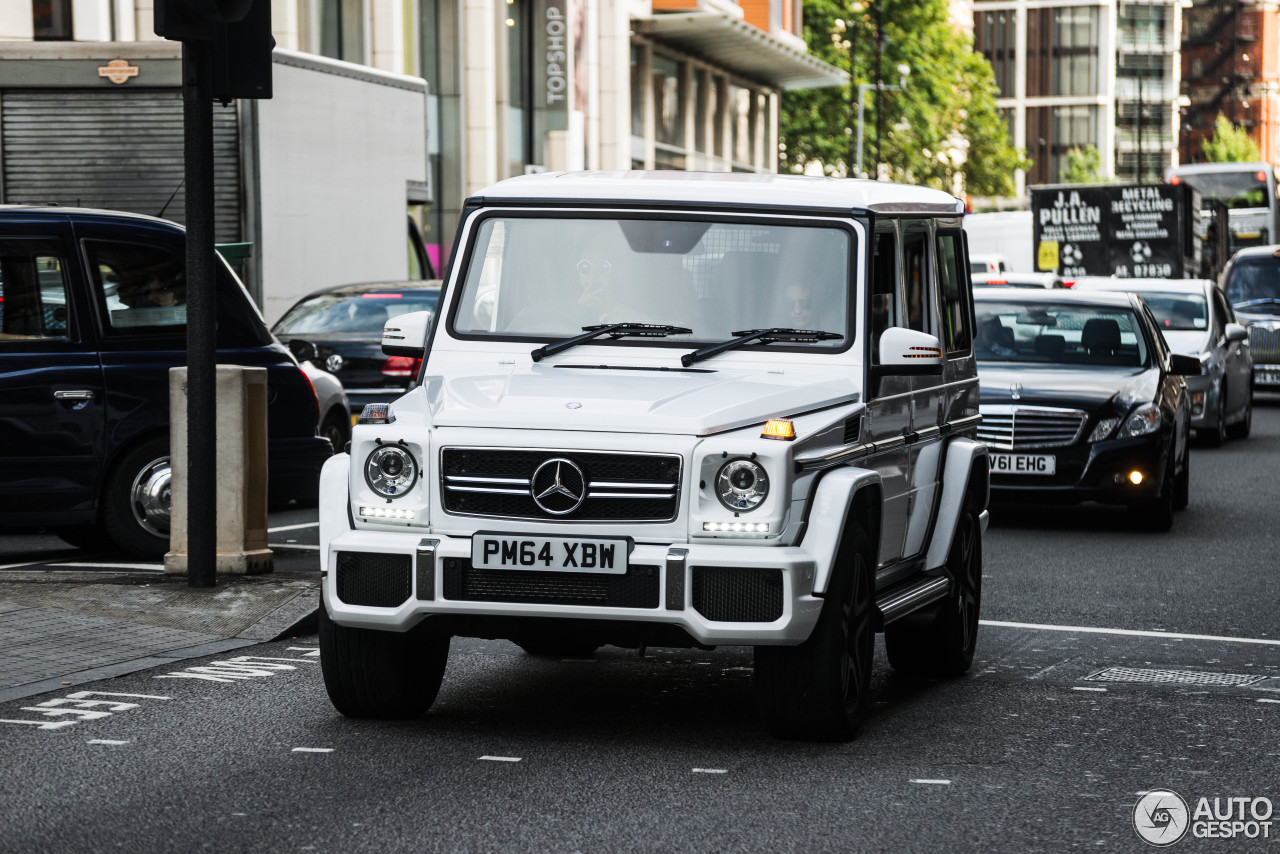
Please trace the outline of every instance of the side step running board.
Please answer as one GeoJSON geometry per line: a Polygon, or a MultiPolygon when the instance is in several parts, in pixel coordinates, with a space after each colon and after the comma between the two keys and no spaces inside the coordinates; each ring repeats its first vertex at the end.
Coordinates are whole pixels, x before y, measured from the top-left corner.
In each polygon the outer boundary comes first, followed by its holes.
{"type": "Polygon", "coordinates": [[[877,599],[876,606],[882,617],[882,623],[886,625],[915,611],[947,596],[951,588],[951,581],[947,576],[922,579],[904,584],[887,591],[877,599]]]}

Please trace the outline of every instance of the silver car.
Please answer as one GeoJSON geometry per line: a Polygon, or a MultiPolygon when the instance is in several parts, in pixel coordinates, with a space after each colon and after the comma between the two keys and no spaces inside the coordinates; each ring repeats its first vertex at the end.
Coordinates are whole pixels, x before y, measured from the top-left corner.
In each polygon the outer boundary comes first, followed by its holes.
{"type": "Polygon", "coordinates": [[[1251,378],[1253,366],[1247,329],[1237,322],[1232,307],[1212,281],[1196,279],[1149,279],[1101,277],[1082,277],[1075,282],[1074,290],[1117,290],[1137,293],[1149,307],[1171,351],[1199,357],[1203,374],[1186,378],[1192,399],[1191,425],[1201,443],[1214,447],[1221,445],[1227,437],[1240,438],[1248,436],[1251,430],[1252,400],[1251,378]]]}

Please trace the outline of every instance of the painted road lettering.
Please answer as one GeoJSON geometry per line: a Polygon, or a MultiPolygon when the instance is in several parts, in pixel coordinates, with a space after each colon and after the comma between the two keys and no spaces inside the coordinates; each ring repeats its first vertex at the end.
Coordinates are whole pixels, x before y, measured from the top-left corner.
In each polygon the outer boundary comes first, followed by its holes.
{"type": "Polygon", "coordinates": [[[22,711],[33,712],[55,720],[0,719],[0,723],[35,726],[42,730],[56,730],[86,721],[110,717],[113,713],[138,708],[140,704],[111,699],[93,699],[93,697],[166,700],[171,698],[162,696],[111,692],[79,691],[62,697],[49,700],[30,707],[22,707],[22,711]]]}
{"type": "Polygon", "coordinates": [[[156,679],[189,679],[227,683],[243,680],[273,676],[285,671],[290,671],[298,669],[292,664],[286,664],[281,662],[316,663],[311,659],[266,657],[262,656],[239,656],[223,661],[216,661],[204,666],[198,666],[152,677],[156,679]]]}

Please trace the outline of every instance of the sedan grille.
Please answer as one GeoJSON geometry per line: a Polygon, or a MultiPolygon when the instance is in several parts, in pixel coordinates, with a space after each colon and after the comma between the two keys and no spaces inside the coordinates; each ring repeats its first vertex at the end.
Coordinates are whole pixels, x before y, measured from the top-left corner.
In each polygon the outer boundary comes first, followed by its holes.
{"type": "Polygon", "coordinates": [[[1272,329],[1262,325],[1255,324],[1248,326],[1251,355],[1255,364],[1271,364],[1280,363],[1280,329],[1272,329]]]}
{"type": "Polygon", "coordinates": [[[666,522],[674,519],[677,513],[681,472],[681,457],[669,455],[577,451],[468,448],[443,448],[440,470],[444,511],[457,515],[545,520],[666,522]]]}
{"type": "Polygon", "coordinates": [[[1045,407],[1009,405],[981,405],[982,424],[978,427],[978,438],[992,448],[1007,451],[1067,446],[1074,444],[1083,432],[1088,415],[1080,410],[1045,407]]]}

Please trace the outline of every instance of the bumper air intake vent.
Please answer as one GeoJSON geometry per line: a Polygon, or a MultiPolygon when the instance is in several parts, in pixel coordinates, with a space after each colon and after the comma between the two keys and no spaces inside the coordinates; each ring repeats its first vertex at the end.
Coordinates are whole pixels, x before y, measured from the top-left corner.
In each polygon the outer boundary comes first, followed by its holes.
{"type": "Polygon", "coordinates": [[[692,573],[692,604],[694,609],[708,620],[722,622],[773,622],[783,616],[783,583],[781,570],[769,568],[694,567],[692,573]]]}
{"type": "Polygon", "coordinates": [[[398,607],[411,596],[411,556],[407,555],[375,553],[339,552],[336,558],[336,585],[338,598],[345,604],[378,607],[398,607]]]}

